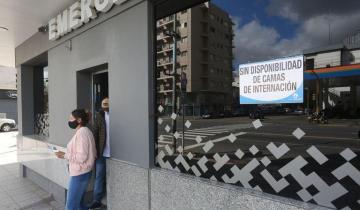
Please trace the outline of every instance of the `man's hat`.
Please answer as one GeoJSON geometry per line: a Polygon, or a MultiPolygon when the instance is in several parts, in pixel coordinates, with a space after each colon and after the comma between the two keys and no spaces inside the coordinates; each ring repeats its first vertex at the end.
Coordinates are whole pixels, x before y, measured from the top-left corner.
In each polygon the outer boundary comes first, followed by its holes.
{"type": "Polygon", "coordinates": [[[104,110],[104,108],[109,108],[109,100],[110,99],[106,98],[102,100],[101,106],[104,110]]]}

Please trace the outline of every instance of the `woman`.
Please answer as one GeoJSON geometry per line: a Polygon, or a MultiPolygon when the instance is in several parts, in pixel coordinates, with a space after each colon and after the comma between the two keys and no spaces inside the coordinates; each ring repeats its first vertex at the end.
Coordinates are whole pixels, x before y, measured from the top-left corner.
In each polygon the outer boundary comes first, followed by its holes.
{"type": "Polygon", "coordinates": [[[88,115],[85,110],[81,109],[76,109],[71,113],[68,124],[70,128],[76,130],[75,134],[70,141],[67,146],[67,152],[65,153],[61,151],[55,153],[58,158],[62,158],[68,160],[69,164],[70,181],[68,191],[67,193],[66,210],[78,210],[87,209],[83,200],[84,195],[91,177],[91,171],[93,167],[96,156],[96,150],[94,138],[92,133],[86,126],[89,120],[88,115]]]}

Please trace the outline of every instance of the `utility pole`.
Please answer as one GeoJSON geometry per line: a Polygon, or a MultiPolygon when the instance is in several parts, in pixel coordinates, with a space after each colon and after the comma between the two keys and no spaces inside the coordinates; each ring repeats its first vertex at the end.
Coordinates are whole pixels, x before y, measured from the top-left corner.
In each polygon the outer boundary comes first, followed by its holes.
{"type": "MultiPolygon", "coordinates": [[[[177,40],[179,39],[179,35],[176,32],[176,14],[174,14],[173,17],[174,18],[173,29],[172,31],[164,31],[164,34],[168,36],[172,37],[173,42],[172,57],[173,57],[172,64],[172,73],[171,71],[172,77],[172,113],[177,113],[177,95],[176,91],[177,77],[177,40]]],[[[177,125],[176,121],[176,117],[175,119],[172,119],[172,133],[173,135],[176,131],[177,125]]],[[[173,138],[173,150],[175,154],[176,150],[177,141],[174,135],[173,138]]]]}
{"type": "Polygon", "coordinates": [[[182,68],[181,71],[181,97],[182,115],[182,140],[181,145],[183,149],[182,152],[183,153],[185,149],[184,144],[185,129],[184,125],[185,119],[185,107],[184,100],[186,92],[187,80],[187,78],[185,73],[182,68]]]}

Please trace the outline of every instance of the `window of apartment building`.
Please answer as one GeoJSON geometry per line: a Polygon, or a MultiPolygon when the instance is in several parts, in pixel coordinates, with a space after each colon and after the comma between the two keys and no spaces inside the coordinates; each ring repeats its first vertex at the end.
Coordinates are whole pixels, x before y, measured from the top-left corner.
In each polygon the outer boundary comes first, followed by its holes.
{"type": "Polygon", "coordinates": [[[181,56],[184,57],[188,56],[187,55],[187,51],[183,51],[182,53],[181,51],[181,56]]]}
{"type": "Polygon", "coordinates": [[[307,59],[306,62],[306,69],[309,70],[310,70],[314,69],[315,65],[314,60],[314,58],[310,59],[307,59]]]}
{"type": "Polygon", "coordinates": [[[208,47],[208,43],[209,39],[206,37],[202,37],[202,46],[204,47],[208,47]]]}
{"type": "Polygon", "coordinates": [[[203,18],[207,18],[209,16],[209,12],[207,10],[203,10],[203,13],[202,11],[203,18]]]}
{"type": "Polygon", "coordinates": [[[183,22],[182,24],[181,22],[181,28],[187,28],[187,22],[183,22]]]}
{"type": "MultiPolygon", "coordinates": [[[[189,45],[187,52],[191,53],[186,74],[186,81],[191,82],[191,87],[184,95],[179,85],[175,91],[176,101],[171,100],[172,92],[165,96],[158,94],[157,108],[157,151],[156,156],[157,166],[208,179],[268,194],[285,197],[334,209],[360,209],[359,197],[360,189],[360,143],[359,135],[360,125],[360,53],[353,43],[346,44],[347,33],[360,27],[360,23],[349,27],[348,31],[334,23],[331,28],[333,34],[330,45],[328,31],[324,32],[321,27],[313,27],[311,33],[305,33],[302,29],[306,28],[308,21],[323,15],[321,6],[312,5],[315,12],[311,13],[306,12],[292,2],[275,4],[271,1],[263,8],[251,10],[251,6],[235,1],[225,3],[221,0],[215,0],[198,10],[190,7],[188,11],[200,18],[205,8],[209,14],[208,27],[209,31],[201,30],[188,32],[189,40],[198,40],[191,43],[187,39],[180,41],[189,45]],[[299,18],[295,24],[288,24],[293,21],[292,17],[277,13],[273,8],[284,8],[290,5],[299,18]],[[336,66],[314,68],[317,64],[325,61],[331,64],[337,62],[336,66]],[[254,17],[247,16],[232,8],[240,8],[244,11],[254,11],[254,17]],[[206,39],[199,40],[205,33],[214,33],[221,32],[206,39]],[[206,41],[210,49],[201,49],[206,41]],[[347,63],[343,65],[338,61],[346,58],[347,63]]],[[[340,3],[335,3],[331,10],[326,11],[326,15],[348,18],[340,9],[340,3]]],[[[181,84],[184,78],[177,76],[177,84],[181,84]]],[[[186,70],[182,67],[177,70],[177,75],[186,70]]],[[[164,72],[164,67],[156,69],[164,72]]]]}
{"type": "Polygon", "coordinates": [[[202,26],[202,33],[208,33],[208,24],[207,23],[203,23],[202,26]]]}
{"type": "Polygon", "coordinates": [[[36,105],[35,107],[34,105],[34,115],[35,119],[34,132],[36,135],[49,136],[49,113],[48,90],[49,79],[48,74],[48,67],[40,67],[35,70],[34,79],[34,101],[36,105]]]}
{"type": "Polygon", "coordinates": [[[208,65],[206,64],[202,64],[202,76],[208,76],[209,72],[208,65]]]}
{"type": "Polygon", "coordinates": [[[188,39],[188,38],[189,37],[185,36],[181,38],[181,43],[187,43],[188,39]]]}
{"type": "Polygon", "coordinates": [[[215,59],[215,55],[211,53],[210,54],[209,56],[210,60],[214,60],[215,59]]]}

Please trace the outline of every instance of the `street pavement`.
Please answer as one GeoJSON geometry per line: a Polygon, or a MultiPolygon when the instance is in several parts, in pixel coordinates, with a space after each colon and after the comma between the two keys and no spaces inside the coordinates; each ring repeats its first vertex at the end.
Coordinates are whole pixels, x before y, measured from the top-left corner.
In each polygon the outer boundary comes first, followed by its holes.
{"type": "Polygon", "coordinates": [[[308,122],[305,116],[283,115],[279,116],[268,116],[260,122],[263,125],[256,129],[253,124],[254,120],[247,117],[241,117],[214,119],[196,119],[186,118],[192,125],[187,124],[189,128],[181,124],[181,119],[177,119],[177,135],[173,135],[171,128],[171,119],[164,119],[158,127],[158,148],[166,150],[172,149],[173,140],[176,139],[177,143],[176,148],[183,145],[186,152],[199,153],[207,153],[202,149],[206,142],[211,141],[215,144],[209,152],[214,153],[230,153],[235,152],[237,148],[245,148],[245,150],[255,144],[260,150],[265,151],[268,144],[272,142],[278,145],[284,143],[295,148],[291,151],[297,155],[314,144],[326,154],[332,154],[340,152],[346,148],[350,148],[355,151],[360,151],[360,140],[357,135],[360,128],[360,120],[341,120],[343,119],[330,120],[329,124],[313,124],[308,122]],[[298,139],[292,133],[299,128],[306,134],[302,138],[298,139]],[[228,138],[230,134],[234,134],[237,138],[235,142],[230,142],[228,138]],[[183,127],[185,128],[184,139],[182,139],[182,133],[183,127]],[[168,125],[170,129],[166,129],[168,125]]]}
{"type": "Polygon", "coordinates": [[[55,201],[52,196],[37,185],[28,180],[21,177],[19,168],[19,164],[17,160],[16,139],[17,132],[10,132],[4,133],[0,132],[0,201],[1,205],[0,209],[9,210],[61,210],[65,208],[63,205],[55,201]]]}

